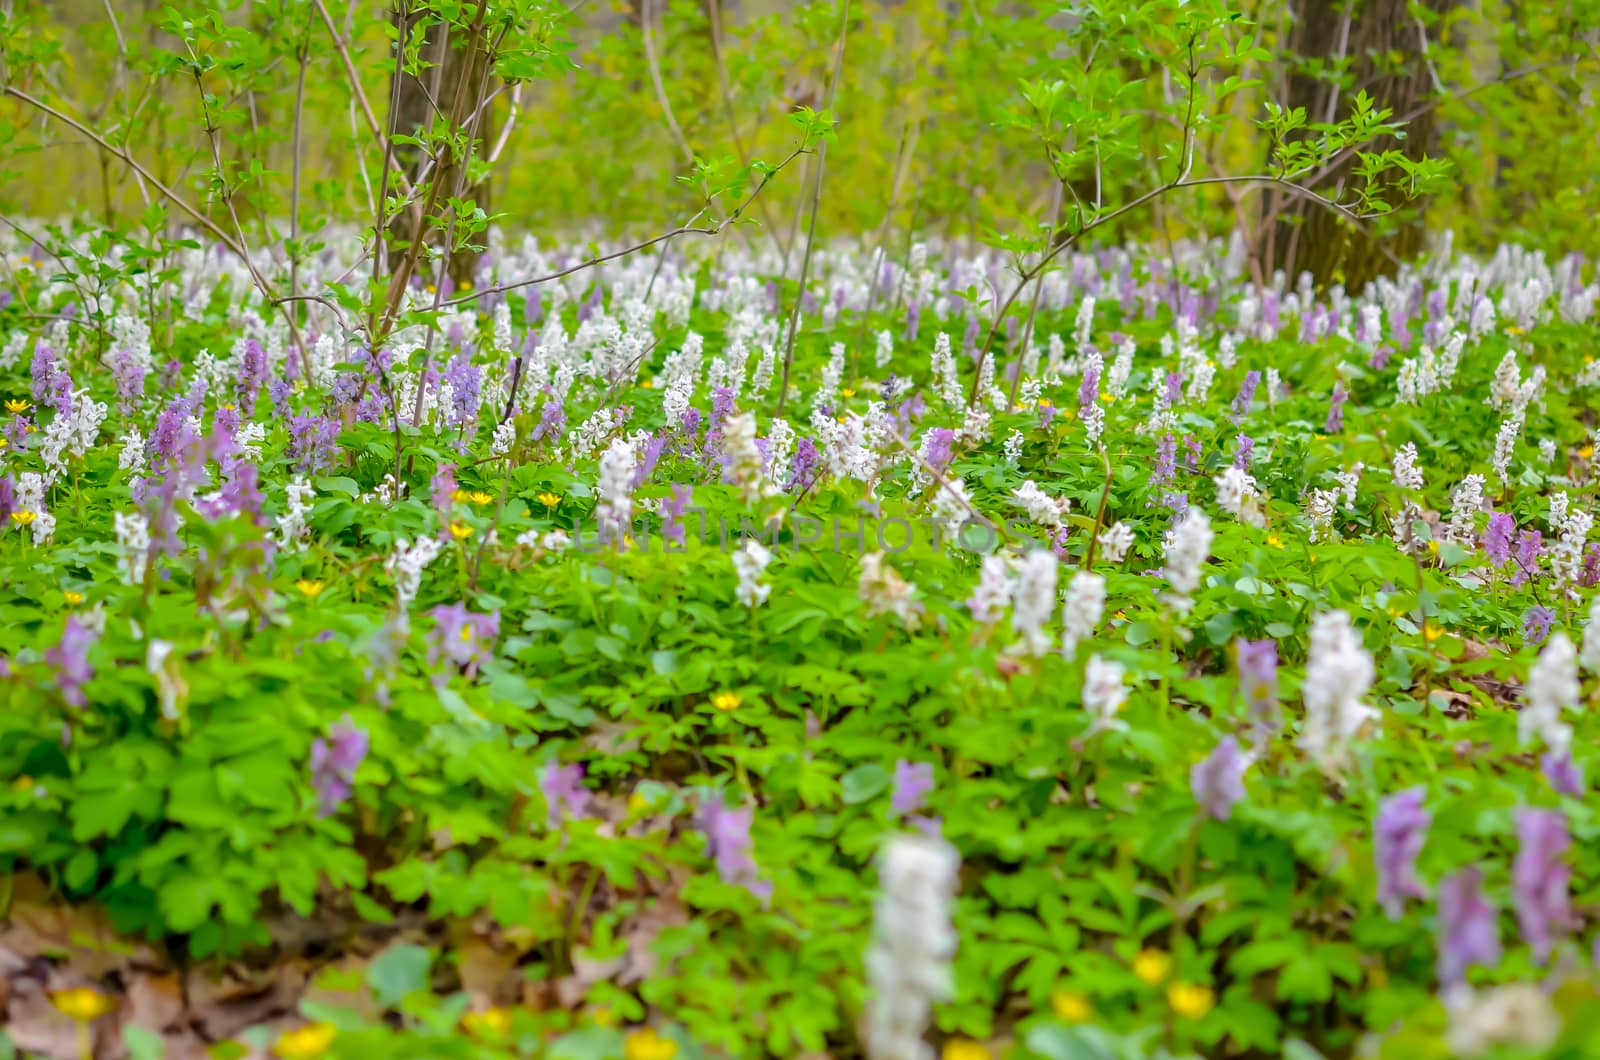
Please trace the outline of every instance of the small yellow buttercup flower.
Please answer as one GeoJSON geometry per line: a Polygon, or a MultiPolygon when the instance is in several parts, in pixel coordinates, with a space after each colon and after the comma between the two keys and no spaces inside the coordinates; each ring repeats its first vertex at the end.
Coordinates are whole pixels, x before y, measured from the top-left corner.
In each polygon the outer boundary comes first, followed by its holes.
{"type": "Polygon", "coordinates": [[[1281,549],[1284,548],[1284,544],[1280,536],[1276,532],[1268,535],[1266,542],[1268,546],[1281,549]]]}
{"type": "Polygon", "coordinates": [[[1052,1010],[1057,1017],[1066,1023],[1078,1023],[1087,1022],[1093,1015],[1093,1006],[1084,994],[1070,990],[1057,990],[1052,994],[1051,1001],[1052,1010]]]}
{"type": "Polygon", "coordinates": [[[640,381],[639,384],[642,389],[653,389],[653,380],[647,378],[640,381]]]}
{"type": "Polygon", "coordinates": [[[481,1012],[468,1012],[462,1016],[462,1027],[475,1037],[503,1037],[510,1032],[511,1024],[511,1016],[504,1008],[494,1007],[481,1012]]]}
{"type": "Polygon", "coordinates": [[[712,695],[710,702],[717,710],[727,712],[732,711],[741,705],[742,698],[738,693],[730,691],[722,691],[712,695]]]}
{"type": "Polygon", "coordinates": [[[463,541],[472,536],[474,532],[474,528],[458,520],[453,520],[449,526],[449,531],[452,537],[458,541],[463,541]]]}
{"type": "Polygon", "coordinates": [[[1444,634],[1445,630],[1442,627],[1430,622],[1424,625],[1423,633],[1426,641],[1431,643],[1444,634]]]}
{"type": "Polygon", "coordinates": [[[1428,553],[1437,554],[1440,546],[1438,539],[1430,539],[1427,544],[1428,553]]]}
{"type": "Polygon", "coordinates": [[[991,1060],[992,1054],[989,1048],[984,1044],[968,1039],[952,1039],[946,1042],[941,1052],[941,1060],[991,1060]]]}
{"type": "Polygon", "coordinates": [[[467,497],[473,504],[482,505],[492,503],[494,499],[493,495],[484,491],[479,490],[470,492],[467,497]]]}
{"type": "Polygon", "coordinates": [[[66,590],[63,594],[66,603],[70,606],[75,606],[84,602],[86,596],[82,593],[70,590],[66,590]]]}
{"type": "Polygon", "coordinates": [[[1580,458],[1587,459],[1592,458],[1596,448],[1591,444],[1586,444],[1578,449],[1577,454],[1580,458]]]}
{"type": "Polygon", "coordinates": [[[273,1048],[275,1055],[286,1060],[315,1060],[325,1054],[332,1044],[338,1032],[334,1025],[324,1022],[314,1022],[285,1033],[279,1037],[273,1048]]]}
{"type": "Polygon", "coordinates": [[[19,399],[6,399],[5,404],[6,410],[14,414],[22,414],[28,411],[31,407],[31,403],[25,400],[19,399]]]}
{"type": "Polygon", "coordinates": [[[1099,395],[1100,400],[1109,403],[1114,402],[1116,398],[1114,394],[1108,391],[1101,391],[1099,395]]]}
{"type": "Polygon", "coordinates": [[[629,1033],[624,1040],[624,1050],[625,1060],[670,1060],[677,1055],[678,1045],[676,1041],[661,1036],[652,1028],[647,1027],[629,1033]]]}
{"type": "Polygon", "coordinates": [[[1040,397],[1037,401],[1037,408],[1046,408],[1053,407],[1053,403],[1051,399],[1047,397],[1040,397]]]}
{"type": "Polygon", "coordinates": [[[458,290],[462,292],[470,292],[472,289],[472,284],[470,281],[462,280],[458,286],[458,290]]]}
{"type": "Polygon", "coordinates": [[[843,398],[852,398],[855,394],[855,390],[852,388],[841,388],[840,393],[843,398]]]}
{"type": "Polygon", "coordinates": [[[60,1012],[76,1022],[88,1023],[114,1010],[118,1005],[114,998],[91,987],[71,988],[50,993],[51,1004],[60,1012]]]}
{"type": "Polygon", "coordinates": [[[26,510],[12,512],[10,517],[14,524],[25,526],[32,524],[37,517],[36,513],[26,510]]]}
{"type": "Polygon", "coordinates": [[[548,508],[552,508],[558,505],[561,499],[560,496],[550,492],[542,492],[536,495],[536,499],[542,504],[548,508]]]}
{"type": "Polygon", "coordinates": [[[1174,1012],[1183,1017],[1197,1019],[1206,1015],[1214,1006],[1214,995],[1212,989],[1207,986],[1174,982],[1169,987],[1167,993],[1168,1002],[1174,1012]]]}
{"type": "Polygon", "coordinates": [[[305,597],[314,598],[320,594],[325,588],[325,582],[321,580],[300,579],[295,582],[296,587],[305,597]]]}
{"type": "Polygon", "coordinates": [[[1172,960],[1166,953],[1155,950],[1143,950],[1133,960],[1132,969],[1137,977],[1147,984],[1158,984],[1167,978],[1171,970],[1172,960]]]}

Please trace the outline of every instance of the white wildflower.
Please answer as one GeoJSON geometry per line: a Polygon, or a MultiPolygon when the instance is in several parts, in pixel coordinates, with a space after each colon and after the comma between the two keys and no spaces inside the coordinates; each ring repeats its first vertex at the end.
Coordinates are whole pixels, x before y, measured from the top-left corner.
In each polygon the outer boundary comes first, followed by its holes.
{"type": "Polygon", "coordinates": [[[1376,676],[1374,664],[1344,611],[1330,611],[1317,616],[1312,623],[1308,664],[1301,692],[1307,709],[1299,744],[1325,772],[1336,772],[1346,763],[1351,742],[1366,722],[1377,717],[1377,710],[1362,701],[1376,676]]]}
{"type": "Polygon", "coordinates": [[[1124,667],[1118,663],[1106,660],[1097,654],[1090,656],[1086,665],[1081,694],[1083,705],[1092,718],[1090,733],[1111,729],[1122,729],[1126,726],[1116,717],[1127,698],[1127,688],[1124,682],[1124,667]]]}
{"type": "Polygon", "coordinates": [[[1173,590],[1168,599],[1179,613],[1187,613],[1193,605],[1192,595],[1199,587],[1201,567],[1208,556],[1214,536],[1210,523],[1204,512],[1197,507],[1191,507],[1180,522],[1167,534],[1162,574],[1173,590]]]}
{"type": "Polygon", "coordinates": [[[890,838],[879,857],[880,894],[875,907],[873,937],[865,959],[869,995],[866,1008],[865,1051],[870,1060],[931,1060],[933,1052],[923,1040],[933,1005],[952,996],[951,962],[958,942],[950,911],[958,888],[959,856],[947,842],[932,836],[902,834],[890,838]]]}
{"type": "Polygon", "coordinates": [[[1541,741],[1551,750],[1559,752],[1569,748],[1572,734],[1569,726],[1560,720],[1563,708],[1577,708],[1581,693],[1577,670],[1577,656],[1573,645],[1564,632],[1558,630],[1552,633],[1530,671],[1524,690],[1525,706],[1517,713],[1519,740],[1525,746],[1541,741]]]}
{"type": "Polygon", "coordinates": [[[733,553],[732,560],[738,579],[736,597],[740,603],[750,607],[758,606],[766,601],[772,588],[759,580],[772,558],[771,551],[754,539],[747,539],[740,548],[733,553]]]}
{"type": "Polygon", "coordinates": [[[1103,616],[1106,594],[1104,577],[1089,571],[1076,572],[1069,582],[1062,610],[1063,640],[1063,652],[1069,659],[1075,656],[1079,642],[1093,636],[1103,616]]]}
{"type": "Polygon", "coordinates": [[[1102,530],[1097,539],[1102,551],[1101,555],[1106,562],[1114,564],[1122,562],[1135,541],[1135,537],[1131,529],[1121,520],[1102,530]]]}

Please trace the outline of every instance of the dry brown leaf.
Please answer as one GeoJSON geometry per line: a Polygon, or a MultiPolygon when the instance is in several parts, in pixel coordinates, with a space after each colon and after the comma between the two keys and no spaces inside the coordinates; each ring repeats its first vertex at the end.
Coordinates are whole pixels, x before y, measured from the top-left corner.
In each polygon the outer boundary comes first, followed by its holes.
{"type": "Polygon", "coordinates": [[[382,1015],[381,1010],[366,985],[366,971],[371,958],[354,955],[347,955],[318,969],[302,996],[301,1000],[352,1010],[360,1014],[364,1020],[375,1021],[382,1015]]]}
{"type": "Polygon", "coordinates": [[[219,972],[214,969],[193,969],[186,980],[191,1013],[210,1041],[229,1038],[246,1028],[279,1014],[293,1011],[306,983],[306,970],[297,962],[286,962],[265,969],[231,968],[219,972]]]}
{"type": "Polygon", "coordinates": [[[511,1002],[517,995],[517,978],[514,974],[518,958],[516,954],[499,950],[487,939],[474,935],[462,941],[455,950],[459,975],[462,987],[472,1000],[474,1009],[480,1010],[511,1002]]]}
{"type": "Polygon", "coordinates": [[[186,1009],[181,980],[176,973],[158,974],[137,973],[131,977],[127,990],[127,1020],[146,1030],[163,1035],[186,1024],[186,1009]]]}

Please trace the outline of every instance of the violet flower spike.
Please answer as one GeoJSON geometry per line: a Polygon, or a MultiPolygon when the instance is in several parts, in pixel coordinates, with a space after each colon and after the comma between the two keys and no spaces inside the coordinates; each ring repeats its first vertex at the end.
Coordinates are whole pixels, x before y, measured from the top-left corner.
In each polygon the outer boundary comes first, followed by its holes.
{"type": "Polygon", "coordinates": [[[1481,894],[1482,871],[1474,866],[1440,880],[1438,887],[1438,922],[1440,931],[1437,975],[1442,986],[1448,987],[1464,983],[1467,970],[1475,964],[1491,968],[1499,963],[1502,953],[1499,935],[1498,912],[1481,894]]]}
{"type": "Polygon", "coordinates": [[[912,814],[922,809],[926,796],[935,786],[932,763],[915,763],[902,759],[896,762],[891,800],[892,811],[897,817],[912,814]]]}
{"type": "Polygon", "coordinates": [[[1547,960],[1555,944],[1571,930],[1574,922],[1570,906],[1570,868],[1564,858],[1571,845],[1566,816],[1559,810],[1525,809],[1518,812],[1516,820],[1519,848],[1512,867],[1513,900],[1520,928],[1536,959],[1541,962],[1547,960]]]}
{"type": "Polygon", "coordinates": [[[1433,815],[1424,806],[1425,791],[1420,785],[1391,795],[1381,801],[1374,827],[1374,856],[1378,875],[1377,898],[1391,921],[1400,921],[1407,897],[1425,899],[1428,892],[1416,876],[1416,861],[1424,845],[1433,815]]]}
{"type": "Polygon", "coordinates": [[[1237,740],[1231,735],[1222,739],[1208,757],[1193,766],[1191,772],[1191,788],[1197,803],[1208,816],[1223,823],[1229,820],[1233,806],[1245,797],[1243,777],[1249,761],[1241,755],[1237,740]]]}

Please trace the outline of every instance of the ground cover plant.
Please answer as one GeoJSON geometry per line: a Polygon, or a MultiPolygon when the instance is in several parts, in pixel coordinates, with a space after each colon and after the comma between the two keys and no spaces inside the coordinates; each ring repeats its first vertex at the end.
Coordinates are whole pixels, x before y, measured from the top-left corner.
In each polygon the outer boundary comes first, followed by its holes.
{"type": "Polygon", "coordinates": [[[135,12],[113,3],[81,32],[32,2],[0,10],[6,204],[0,220],[0,1057],[1026,1058],[1590,1056],[1600,1042],[1600,863],[1592,856],[1600,683],[1600,365],[1586,215],[1559,229],[1538,220],[1587,199],[1579,177],[1543,193],[1517,159],[1581,168],[1592,114],[1506,131],[1590,83],[1591,11],[1537,9],[1502,35],[1491,11],[1413,6],[1396,42],[1347,9],[1340,54],[1308,55],[1303,13],[1180,3],[1089,9],[819,5],[749,13],[645,7],[590,38],[569,10],[525,1],[331,6],[287,1],[248,10],[201,3],[135,12]],[[39,159],[74,144],[98,160],[93,194],[39,185],[39,159]],[[503,161],[527,130],[550,130],[533,167],[503,161]],[[1482,83],[1450,83],[1488,47],[1504,65],[1482,83]],[[617,202],[546,224],[610,180],[617,202]],[[816,82],[779,105],[769,80],[786,69],[816,82]],[[1498,229],[1455,212],[1488,196],[1498,229]]]}

